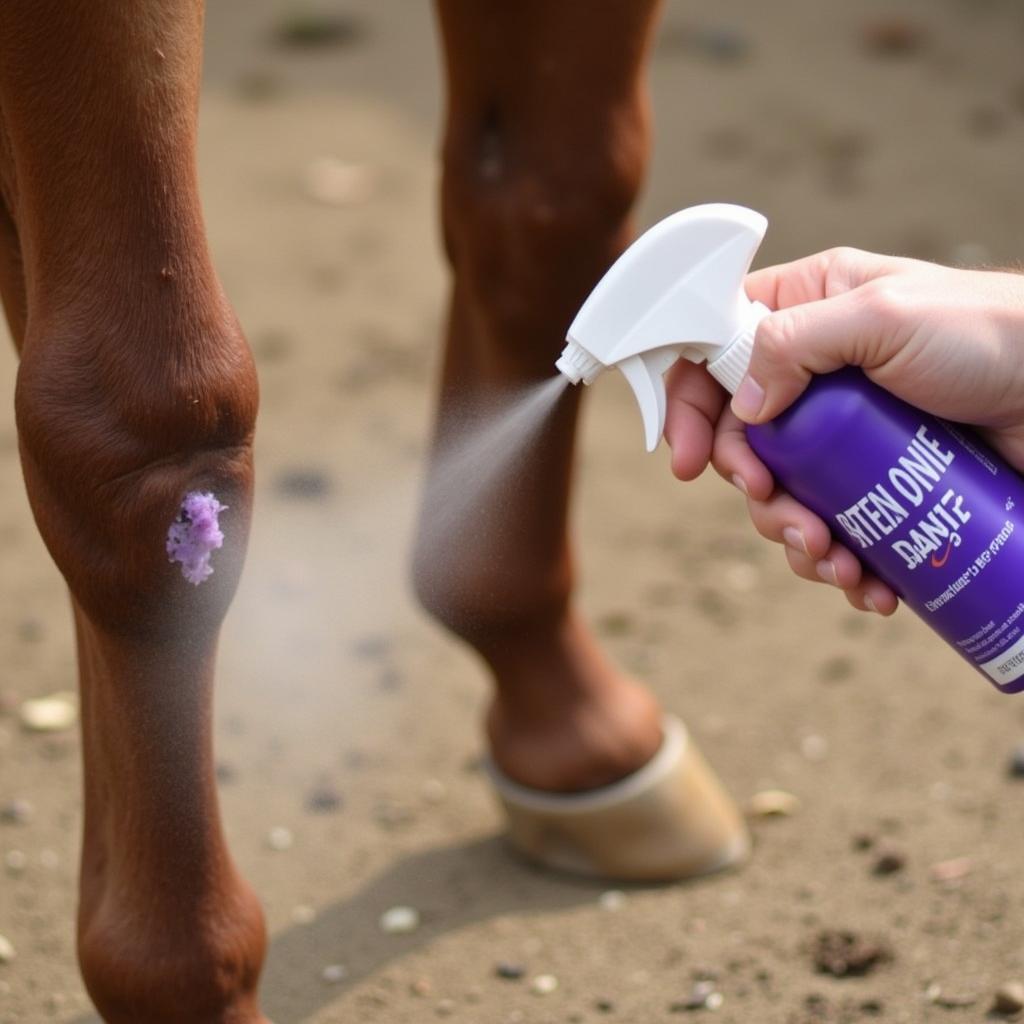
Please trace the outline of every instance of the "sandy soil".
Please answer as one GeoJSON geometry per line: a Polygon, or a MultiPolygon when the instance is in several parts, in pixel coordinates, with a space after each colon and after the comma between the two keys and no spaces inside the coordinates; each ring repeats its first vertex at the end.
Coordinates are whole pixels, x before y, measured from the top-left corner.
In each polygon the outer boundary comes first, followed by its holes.
{"type": "MultiPolygon", "coordinates": [[[[429,11],[425,4],[365,0],[336,8],[348,12],[348,42],[305,51],[272,40],[295,6],[282,0],[216,0],[211,10],[201,166],[212,245],[263,372],[258,516],[247,573],[223,640],[217,720],[226,825],[240,865],[265,899],[273,943],[265,978],[265,1007],[277,1024],[656,1022],[675,1018],[698,977],[710,977],[723,1000],[717,1011],[694,1011],[724,1022],[981,1021],[999,984],[1024,974],[1023,783],[1006,772],[1013,746],[1024,736],[1024,704],[996,695],[907,613],[888,622],[852,614],[836,595],[796,582],[747,526],[738,494],[710,476],[687,488],[672,483],[663,452],[646,459],[629,395],[617,381],[601,382],[588,412],[577,507],[585,605],[616,657],[685,717],[741,800],[771,785],[796,794],[800,811],[782,819],[755,822],[757,855],[744,871],[685,886],[629,890],[616,910],[600,902],[602,888],[539,874],[509,858],[499,840],[500,823],[477,767],[485,683],[477,663],[413,606],[403,571],[427,425],[445,285],[434,216],[436,129],[440,101],[429,11]],[[890,959],[859,978],[834,979],[815,972],[811,947],[821,929],[848,929],[889,947],[890,959]],[[329,206],[308,195],[308,166],[320,156],[366,167],[368,191],[357,203],[329,206]],[[383,911],[410,904],[421,912],[419,930],[387,935],[377,925],[383,911]],[[963,878],[939,883],[932,865],[968,857],[963,878]],[[494,974],[499,960],[523,966],[525,978],[505,981],[494,974]],[[558,988],[542,997],[531,990],[531,978],[552,973],[558,988]],[[272,829],[289,829],[290,848],[272,849],[272,829]],[[875,874],[880,850],[892,852],[891,874],[875,874]],[[327,982],[326,965],[344,965],[343,980],[327,982]]],[[[644,224],[669,210],[713,198],[744,202],[764,210],[773,222],[762,260],[782,259],[839,242],[945,260],[997,263],[1020,259],[1024,222],[1019,172],[1024,154],[1024,14],[1016,0],[671,2],[652,71],[660,138],[650,186],[640,212],[644,224]],[[905,41],[904,51],[878,55],[866,43],[866,28],[885,18],[908,31],[867,31],[868,41],[905,41]]],[[[72,649],[62,586],[31,525],[17,463],[11,402],[0,416],[0,806],[15,798],[31,801],[32,820],[0,825],[0,931],[16,946],[17,959],[0,967],[0,1023],[94,1021],[74,965],[72,930],[79,817],[78,741],[74,734],[26,735],[11,712],[24,700],[74,683],[72,649]]],[[[16,364],[0,349],[0,388],[10,396],[16,364]]]]}

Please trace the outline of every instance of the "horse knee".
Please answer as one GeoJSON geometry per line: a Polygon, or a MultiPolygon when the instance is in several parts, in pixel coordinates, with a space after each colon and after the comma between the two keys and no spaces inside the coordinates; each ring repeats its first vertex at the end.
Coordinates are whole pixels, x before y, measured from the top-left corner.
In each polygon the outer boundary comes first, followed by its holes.
{"type": "Polygon", "coordinates": [[[92,621],[116,632],[133,631],[150,638],[181,628],[184,615],[197,627],[217,626],[233,593],[244,553],[252,484],[251,447],[257,403],[255,371],[244,339],[228,312],[218,309],[195,324],[192,312],[165,326],[103,335],[77,322],[69,327],[51,326],[26,340],[16,388],[16,415],[23,466],[30,502],[43,538],[79,606],[92,621]],[[203,588],[193,588],[168,557],[168,533],[181,514],[184,499],[191,493],[211,493],[226,508],[223,525],[226,538],[214,558],[214,576],[203,588]]]}
{"type": "Polygon", "coordinates": [[[555,319],[565,327],[576,308],[628,239],[629,215],[641,185],[648,153],[647,115],[638,98],[583,130],[566,121],[557,132],[525,131],[493,114],[474,124],[458,122],[450,128],[445,147],[443,214],[446,248],[464,295],[476,305],[485,325],[502,334],[514,332],[525,339],[539,330],[550,334],[555,319]]]}

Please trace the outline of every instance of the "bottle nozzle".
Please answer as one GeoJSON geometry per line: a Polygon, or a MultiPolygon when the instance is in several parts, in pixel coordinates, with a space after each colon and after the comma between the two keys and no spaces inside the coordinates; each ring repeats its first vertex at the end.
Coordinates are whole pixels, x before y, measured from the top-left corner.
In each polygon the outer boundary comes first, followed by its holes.
{"type": "Polygon", "coordinates": [[[577,342],[570,338],[567,342],[560,357],[555,364],[556,368],[575,385],[581,382],[589,386],[606,367],[577,342]]]}
{"type": "Polygon", "coordinates": [[[678,212],[648,230],[625,251],[593,290],[568,330],[568,342],[555,367],[574,383],[590,383],[607,367],[619,368],[632,388],[643,416],[647,449],[655,448],[663,430],[667,404],[663,374],[679,357],[708,362],[710,372],[727,387],[734,390],[746,369],[756,323],[768,310],[750,302],[743,288],[743,280],[766,228],[766,218],[752,210],[724,204],[711,204],[678,212]]]}

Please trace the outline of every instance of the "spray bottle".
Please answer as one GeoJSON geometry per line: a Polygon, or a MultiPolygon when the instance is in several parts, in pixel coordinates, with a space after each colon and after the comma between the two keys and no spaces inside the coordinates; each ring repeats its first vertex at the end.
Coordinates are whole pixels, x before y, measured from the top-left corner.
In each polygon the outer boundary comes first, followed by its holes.
{"type": "MultiPolygon", "coordinates": [[[[827,522],[835,535],[956,650],[1006,694],[1024,689],[1024,480],[969,430],[917,410],[874,384],[858,369],[850,367],[814,379],[801,397],[772,422],[746,428],[749,443],[783,488],[827,522]]],[[[757,325],[771,311],[747,297],[742,283],[767,226],[766,218],[750,209],[714,203],[677,212],[643,234],[604,275],[573,321],[556,368],[572,382],[589,384],[612,365],[624,374],[641,408],[648,452],[655,448],[663,431],[666,412],[665,372],[680,357],[701,363],[732,394],[748,369],[757,325]]]]}

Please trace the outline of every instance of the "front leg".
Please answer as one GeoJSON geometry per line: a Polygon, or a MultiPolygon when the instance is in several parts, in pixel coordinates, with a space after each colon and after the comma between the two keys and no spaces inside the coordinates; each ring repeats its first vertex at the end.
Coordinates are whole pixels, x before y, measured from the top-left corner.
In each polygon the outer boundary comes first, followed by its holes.
{"type": "Polygon", "coordinates": [[[261,1020],[255,994],[266,942],[259,904],[232,864],[220,827],[211,753],[211,700],[218,633],[241,572],[249,524],[257,386],[249,350],[216,280],[207,252],[195,180],[194,139],[202,22],[201,4],[192,0],[147,0],[127,6],[116,0],[9,0],[0,7],[0,109],[8,142],[0,177],[16,243],[24,288],[4,287],[10,314],[12,294],[24,297],[26,317],[10,316],[21,352],[15,407],[26,486],[39,529],[72,594],[81,681],[85,798],[78,947],[85,984],[102,1016],[112,1024],[254,1024],[261,1020]],[[212,493],[222,505],[223,545],[211,552],[212,575],[169,559],[167,540],[188,495],[212,493]]]}

